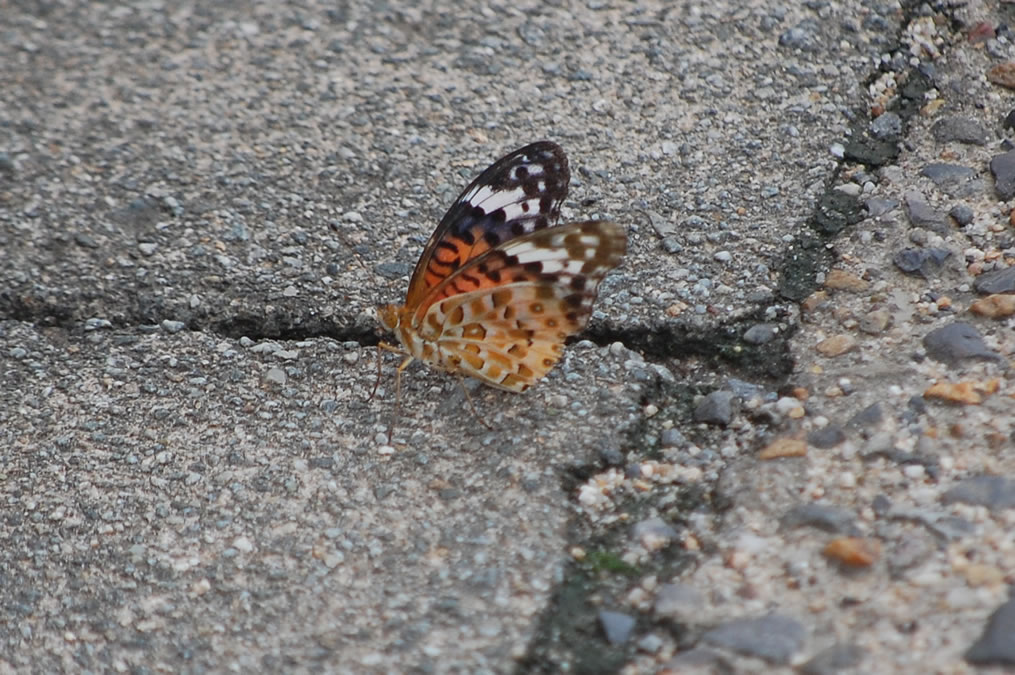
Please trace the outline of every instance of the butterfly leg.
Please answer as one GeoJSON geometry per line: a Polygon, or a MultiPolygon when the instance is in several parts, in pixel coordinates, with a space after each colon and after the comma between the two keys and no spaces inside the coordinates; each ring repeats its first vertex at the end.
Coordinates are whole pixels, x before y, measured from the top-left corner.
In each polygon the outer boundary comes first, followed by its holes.
{"type": "Polygon", "coordinates": [[[459,380],[462,390],[469,405],[474,415],[484,427],[485,427],[489,430],[493,431],[494,427],[489,424],[479,413],[468,391],[463,378],[460,372],[454,371],[459,380]]]}
{"type": "Polygon", "coordinates": [[[399,347],[383,342],[379,342],[377,345],[377,377],[371,393],[367,400],[368,402],[372,400],[375,395],[382,377],[382,352],[387,351],[403,355],[405,355],[405,351],[399,347]]]}
{"type": "Polygon", "coordinates": [[[389,426],[388,443],[390,445],[392,441],[393,430],[398,417],[400,407],[401,389],[401,377],[402,373],[415,358],[408,354],[396,371],[396,400],[392,420],[389,426]]]}

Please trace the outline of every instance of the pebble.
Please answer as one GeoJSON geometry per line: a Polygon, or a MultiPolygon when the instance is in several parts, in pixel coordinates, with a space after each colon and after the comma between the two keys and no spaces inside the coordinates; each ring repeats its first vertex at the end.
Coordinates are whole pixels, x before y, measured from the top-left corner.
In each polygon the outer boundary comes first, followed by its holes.
{"type": "Polygon", "coordinates": [[[613,645],[621,645],[626,643],[629,639],[632,633],[636,623],[636,618],[624,613],[606,610],[599,610],[598,615],[599,621],[608,642],[613,645]]]}
{"type": "Polygon", "coordinates": [[[984,665],[991,664],[1001,666],[1015,666],[1015,599],[1010,599],[995,610],[988,620],[986,627],[978,640],[965,652],[965,660],[971,663],[984,665]]]}
{"type": "Polygon", "coordinates": [[[874,403],[853,415],[847,423],[847,427],[853,428],[872,427],[881,423],[884,419],[884,415],[882,407],[880,403],[874,403]]]}
{"type": "Polygon", "coordinates": [[[846,334],[838,334],[827,338],[816,344],[816,350],[821,354],[828,357],[836,357],[851,351],[857,347],[857,340],[850,335],[846,334]]]}
{"type": "Polygon", "coordinates": [[[847,271],[839,269],[833,269],[828,272],[824,284],[826,288],[856,292],[862,292],[868,289],[870,285],[869,282],[847,271]]]}
{"type": "Polygon", "coordinates": [[[903,131],[903,126],[901,117],[897,114],[893,112],[887,112],[880,115],[872,121],[870,125],[871,133],[877,138],[881,140],[893,140],[899,138],[903,131]]]}
{"type": "Polygon", "coordinates": [[[660,436],[660,442],[662,447],[667,448],[681,447],[687,443],[687,439],[680,430],[675,427],[663,430],[660,436]]]}
{"type": "Polygon", "coordinates": [[[931,206],[919,192],[909,191],[904,194],[904,202],[907,215],[912,225],[925,228],[940,234],[947,234],[950,228],[942,214],[931,206]]]}
{"type": "Polygon", "coordinates": [[[676,237],[669,236],[663,238],[660,243],[664,251],[671,254],[677,254],[683,252],[683,247],[676,237]]]}
{"type": "Polygon", "coordinates": [[[807,453],[807,445],[805,441],[798,439],[784,437],[784,438],[777,439],[762,449],[758,456],[760,460],[765,460],[788,457],[794,457],[805,456],[807,453]]]}
{"type": "Polygon", "coordinates": [[[923,344],[929,357],[954,367],[964,360],[969,359],[982,359],[999,360],[1000,356],[988,347],[977,329],[971,324],[964,322],[955,322],[933,330],[923,338],[923,344]]]}
{"type": "Polygon", "coordinates": [[[939,143],[952,142],[985,146],[989,138],[987,129],[975,120],[962,116],[946,116],[937,120],[931,127],[931,133],[939,143]]]}
{"type": "Polygon", "coordinates": [[[778,41],[779,46],[808,51],[814,51],[818,50],[819,40],[818,36],[822,33],[820,27],[817,21],[813,19],[805,19],[795,25],[781,34],[778,41]]]}
{"type": "Polygon", "coordinates": [[[84,326],[84,331],[93,331],[112,327],[112,323],[106,319],[98,318],[91,318],[85,321],[84,326]]]}
{"type": "Polygon", "coordinates": [[[894,264],[904,273],[923,276],[928,279],[936,272],[951,254],[950,250],[935,248],[904,248],[893,257],[894,264]]]}
{"type": "Polygon", "coordinates": [[[780,415],[789,417],[795,419],[802,417],[805,412],[801,404],[799,399],[794,396],[782,396],[775,403],[775,408],[780,415]]]}
{"type": "Polygon", "coordinates": [[[693,417],[696,422],[700,422],[725,426],[729,424],[733,416],[733,402],[734,396],[732,392],[724,390],[719,390],[710,393],[701,400],[694,410],[693,417]]]}
{"type": "Polygon", "coordinates": [[[984,187],[983,183],[976,178],[977,174],[973,169],[959,165],[944,163],[934,163],[926,165],[919,174],[928,178],[942,191],[949,196],[962,198],[972,196],[982,191],[984,187]]]}
{"type": "Polygon", "coordinates": [[[663,645],[663,640],[657,634],[648,634],[638,641],[637,645],[639,650],[649,653],[655,653],[659,651],[663,645]]]}
{"type": "Polygon", "coordinates": [[[859,537],[841,537],[832,540],[825,546],[822,552],[826,556],[848,567],[868,567],[879,559],[881,552],[881,545],[878,540],[859,537]]]}
{"type": "Polygon", "coordinates": [[[806,630],[802,624],[791,617],[775,614],[771,614],[763,617],[735,619],[705,633],[702,637],[703,642],[730,649],[745,655],[761,658],[771,663],[787,664],[802,647],[806,637],[806,630]]]}
{"type": "Polygon", "coordinates": [[[861,646],[850,643],[832,645],[816,655],[800,667],[801,675],[836,675],[846,672],[860,664],[866,652],[861,646]]]}
{"type": "Polygon", "coordinates": [[[1010,89],[1015,89],[1015,62],[1005,62],[994,66],[988,70],[986,75],[988,80],[992,83],[1010,89]]]}
{"type": "Polygon", "coordinates": [[[646,550],[652,552],[660,550],[668,546],[679,536],[674,528],[659,517],[651,517],[635,524],[632,529],[632,535],[646,550]]]}
{"type": "Polygon", "coordinates": [[[808,434],[807,440],[810,445],[816,448],[823,449],[828,449],[836,446],[842,443],[846,440],[846,433],[839,427],[830,425],[823,428],[812,431],[808,434]]]}
{"type": "Polygon", "coordinates": [[[952,207],[949,211],[949,215],[958,225],[963,226],[968,225],[973,222],[975,216],[973,210],[969,207],[963,204],[959,204],[952,207]]]}
{"type": "Polygon", "coordinates": [[[994,294],[974,301],[970,307],[970,311],[975,314],[995,319],[1004,318],[1011,316],[1015,313],[1015,295],[1009,294],[994,294]]]}
{"type": "Polygon", "coordinates": [[[699,647],[679,652],[661,667],[656,675],[704,675],[708,674],[732,672],[730,665],[724,657],[713,650],[699,647]]]}
{"type": "Polygon", "coordinates": [[[778,332],[778,325],[770,323],[761,323],[752,326],[744,332],[743,337],[744,341],[750,344],[760,345],[765,344],[774,339],[778,332]]]}
{"type": "Polygon", "coordinates": [[[978,293],[986,295],[986,294],[1015,293],[1015,266],[991,271],[978,276],[974,282],[974,288],[978,293]]]}
{"type": "Polygon", "coordinates": [[[889,212],[898,207],[899,202],[895,200],[877,197],[873,197],[864,202],[869,214],[873,218],[877,218],[889,212]]]}
{"type": "Polygon", "coordinates": [[[990,161],[989,166],[995,181],[995,190],[1002,201],[1007,201],[1015,197],[1015,149],[1002,154],[994,156],[990,161]]]}
{"type": "Polygon", "coordinates": [[[942,495],[941,500],[943,504],[961,503],[987,507],[991,511],[1009,508],[1015,508],[1015,480],[993,475],[980,475],[963,480],[942,495]]]}
{"type": "Polygon", "coordinates": [[[853,534],[856,529],[855,523],[856,517],[854,513],[844,508],[828,504],[816,503],[804,503],[793,507],[780,518],[780,525],[785,528],[793,528],[805,526],[811,526],[830,533],[841,534],[853,534]]]}
{"type": "Polygon", "coordinates": [[[680,623],[693,623],[701,619],[702,611],[704,607],[704,596],[692,586],[684,583],[668,583],[660,586],[656,591],[653,608],[655,614],[659,617],[672,619],[680,623]]]}
{"type": "Polygon", "coordinates": [[[276,367],[272,367],[265,373],[264,378],[265,382],[278,385],[284,385],[287,379],[285,371],[281,368],[276,367]]]}
{"type": "Polygon", "coordinates": [[[887,309],[879,309],[866,313],[860,320],[859,327],[862,332],[873,335],[881,334],[888,328],[892,321],[892,315],[887,309]]]}
{"type": "Polygon", "coordinates": [[[972,405],[976,405],[982,403],[982,398],[975,384],[971,382],[960,382],[956,383],[948,382],[937,382],[929,387],[923,394],[924,397],[930,399],[937,399],[951,403],[958,403],[972,405]]]}
{"type": "Polygon", "coordinates": [[[382,262],[374,267],[375,272],[383,278],[391,280],[397,280],[409,275],[412,267],[407,263],[403,262],[382,262]]]}
{"type": "Polygon", "coordinates": [[[161,327],[167,332],[173,334],[178,333],[184,329],[186,325],[184,322],[175,320],[166,319],[161,322],[161,327]]]}

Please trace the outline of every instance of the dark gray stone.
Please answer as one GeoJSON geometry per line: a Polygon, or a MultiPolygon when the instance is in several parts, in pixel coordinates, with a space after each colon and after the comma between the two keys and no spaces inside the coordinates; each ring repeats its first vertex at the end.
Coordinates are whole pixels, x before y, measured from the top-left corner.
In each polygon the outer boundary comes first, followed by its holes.
{"type": "Polygon", "coordinates": [[[970,359],[1001,360],[1000,356],[986,345],[977,329],[971,324],[964,322],[955,322],[932,331],[923,338],[923,344],[929,356],[938,361],[954,366],[963,360],[970,359]]]}
{"type": "Polygon", "coordinates": [[[995,188],[997,193],[1001,200],[1007,201],[1015,197],[1015,149],[1003,154],[994,156],[990,162],[990,169],[995,181],[995,188]]]}
{"type": "Polygon", "coordinates": [[[766,389],[756,384],[731,377],[726,379],[725,389],[732,391],[734,395],[742,400],[749,400],[755,397],[764,397],[766,389]]]}
{"type": "Polygon", "coordinates": [[[707,394],[694,410],[693,417],[696,422],[702,422],[724,426],[729,424],[733,416],[733,402],[734,396],[731,391],[720,390],[707,394]]]}
{"type": "Polygon", "coordinates": [[[974,119],[958,116],[950,116],[941,118],[935,122],[931,129],[932,134],[937,141],[942,143],[953,141],[966,144],[983,145],[987,143],[989,136],[987,129],[974,119]]]}
{"type": "Polygon", "coordinates": [[[950,250],[935,248],[905,248],[898,252],[893,259],[894,264],[902,271],[908,274],[921,276],[928,279],[936,272],[951,254],[950,250]]]}
{"type": "Polygon", "coordinates": [[[801,648],[806,638],[806,630],[801,623],[789,617],[774,614],[763,617],[755,618],[735,619],[705,633],[701,638],[705,642],[733,650],[739,653],[763,659],[772,663],[787,664],[801,648]]]}
{"type": "Polygon", "coordinates": [[[833,448],[846,440],[846,434],[839,426],[830,425],[816,430],[809,433],[807,438],[808,444],[816,448],[823,449],[833,448]]]}
{"type": "Polygon", "coordinates": [[[878,494],[873,499],[871,503],[871,507],[873,511],[877,516],[882,517],[886,515],[892,507],[892,502],[885,494],[878,494]]]}
{"type": "Polygon", "coordinates": [[[613,645],[621,645],[626,643],[630,638],[636,623],[636,619],[628,614],[606,610],[599,610],[598,615],[599,621],[608,642],[613,645]]]}
{"type": "Polygon", "coordinates": [[[973,222],[975,216],[973,210],[969,207],[963,204],[955,206],[949,210],[949,215],[958,225],[963,226],[967,225],[973,222]]]}
{"type": "Polygon", "coordinates": [[[920,175],[929,178],[940,190],[953,197],[969,197],[982,191],[985,186],[978,178],[974,170],[964,166],[945,163],[933,163],[927,165],[920,171],[920,175]]]}
{"type": "Polygon", "coordinates": [[[948,505],[956,502],[975,505],[984,506],[993,511],[1002,509],[1015,507],[1015,481],[1001,476],[987,475],[982,475],[963,480],[955,486],[944,493],[941,498],[942,503],[948,505]]]}
{"type": "Polygon", "coordinates": [[[965,660],[970,663],[984,665],[990,664],[1005,666],[1015,666],[1015,599],[1010,599],[999,607],[989,618],[985,630],[979,639],[969,649],[965,655],[965,660]]]}
{"type": "Polygon", "coordinates": [[[843,671],[858,666],[866,653],[863,648],[855,644],[836,644],[826,649],[801,666],[800,671],[803,675],[837,675],[843,671]]]}
{"type": "Polygon", "coordinates": [[[672,428],[663,430],[660,436],[660,442],[662,447],[667,448],[671,448],[680,447],[686,444],[687,440],[683,433],[678,428],[672,428]]]}
{"type": "Polygon", "coordinates": [[[819,23],[813,19],[805,19],[781,34],[779,38],[779,46],[800,49],[804,51],[817,51],[819,44],[819,36],[822,32],[819,23]]]}
{"type": "Polygon", "coordinates": [[[876,197],[873,197],[865,201],[865,205],[871,217],[879,217],[898,207],[899,203],[895,200],[876,197]]]}
{"type": "Polygon", "coordinates": [[[985,273],[978,276],[974,282],[974,287],[976,291],[982,294],[1007,293],[1015,293],[1015,266],[1002,269],[994,270],[985,273]]]}
{"type": "Polygon", "coordinates": [[[162,220],[168,219],[166,214],[162,211],[160,203],[154,197],[142,196],[130,201],[126,206],[116,210],[110,214],[110,220],[139,230],[153,226],[162,220]]]}
{"type": "Polygon", "coordinates": [[[921,194],[915,191],[909,191],[904,196],[905,210],[912,225],[925,228],[940,234],[945,234],[949,232],[950,228],[944,216],[927,202],[921,194]]]}
{"type": "Polygon", "coordinates": [[[854,513],[846,509],[832,505],[816,503],[803,503],[793,507],[780,519],[780,525],[785,528],[793,528],[805,526],[811,526],[832,533],[853,534],[856,530],[855,521],[856,517],[854,513]]]}
{"type": "Polygon", "coordinates": [[[663,238],[660,243],[664,251],[671,254],[677,254],[683,252],[683,247],[675,237],[669,236],[663,238]]]}
{"type": "Polygon", "coordinates": [[[767,343],[774,339],[777,333],[777,325],[769,323],[754,324],[744,333],[743,338],[747,343],[759,345],[767,343]]]}
{"type": "Polygon", "coordinates": [[[903,131],[902,121],[899,115],[893,112],[886,112],[873,120],[870,125],[871,133],[877,138],[881,140],[894,140],[899,138],[903,131]]]}
{"type": "Polygon", "coordinates": [[[409,275],[411,271],[411,267],[408,263],[398,262],[383,262],[375,266],[375,272],[381,277],[392,280],[396,280],[409,275]]]}

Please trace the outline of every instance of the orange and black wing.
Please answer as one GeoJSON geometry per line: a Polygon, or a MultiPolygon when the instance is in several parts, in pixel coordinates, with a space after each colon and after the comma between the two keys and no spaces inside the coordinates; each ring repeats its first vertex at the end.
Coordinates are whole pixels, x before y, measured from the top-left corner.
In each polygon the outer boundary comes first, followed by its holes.
{"type": "Polygon", "coordinates": [[[431,236],[412,275],[405,304],[417,312],[426,310],[432,290],[480,255],[512,239],[554,225],[559,217],[561,205],[567,194],[570,175],[566,155],[558,145],[547,140],[525,146],[503,157],[490,166],[461,193],[431,236]]]}

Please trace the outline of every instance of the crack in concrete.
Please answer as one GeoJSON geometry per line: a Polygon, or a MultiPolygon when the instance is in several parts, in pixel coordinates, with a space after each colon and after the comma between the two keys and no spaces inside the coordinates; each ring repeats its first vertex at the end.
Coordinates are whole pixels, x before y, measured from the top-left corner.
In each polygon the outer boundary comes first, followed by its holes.
{"type": "MultiPolygon", "coordinates": [[[[602,673],[614,672],[631,660],[633,645],[610,646],[598,634],[597,610],[624,596],[631,583],[618,582],[607,574],[590,574],[579,561],[571,560],[560,583],[542,616],[535,637],[514,672],[556,672],[561,663],[584,666],[577,671],[602,673]]],[[[818,274],[831,268],[834,257],[833,240],[866,216],[859,198],[834,189],[846,163],[857,163],[873,169],[895,162],[899,154],[898,140],[889,143],[870,137],[870,112],[855,115],[843,156],[825,180],[825,188],[806,223],[807,230],[797,234],[783,259],[776,293],[782,298],[798,303],[819,288],[818,274]]],[[[598,343],[617,339],[649,356],[665,358],[679,356],[674,346],[679,344],[685,355],[722,357],[745,366],[748,373],[761,374],[751,364],[765,364],[769,376],[786,380],[794,369],[788,341],[799,328],[799,322],[791,321],[776,343],[746,348],[738,337],[744,318],[716,325],[714,333],[697,332],[668,324],[649,331],[597,328],[598,343]],[[743,358],[728,359],[735,353],[743,358]]],[[[930,77],[919,65],[904,72],[903,84],[889,109],[902,119],[902,131],[897,138],[905,138],[911,118],[918,113],[924,93],[934,85],[930,77]]],[[[629,518],[624,525],[614,525],[595,533],[592,525],[584,525],[585,535],[577,534],[583,525],[572,522],[568,545],[594,551],[597,542],[611,541],[636,518],[629,518]]],[[[730,507],[716,491],[722,472],[709,491],[705,489],[696,504],[688,504],[688,512],[705,504],[709,493],[716,499],[710,512],[720,522],[724,511],[730,507]]],[[[896,38],[895,53],[911,23],[919,16],[921,1],[902,1],[903,15],[896,38]]],[[[696,636],[688,635],[682,626],[670,625],[666,628],[689,648],[697,644],[696,636]]],[[[626,436],[634,444],[646,434],[647,423],[635,425],[626,436]]],[[[935,9],[955,24],[954,7],[938,5],[935,9]]],[[[865,91],[887,69],[884,63],[865,81],[865,91]]],[[[757,320],[778,303],[756,309],[748,319],[757,320]]],[[[640,623],[645,621],[645,612],[632,612],[640,623]]],[[[659,385],[652,400],[663,400],[659,385]]],[[[564,488],[577,477],[571,476],[561,481],[564,488]]],[[[582,467],[591,477],[596,467],[582,467]]],[[[625,510],[633,504],[626,503],[617,510],[625,510]]],[[[568,494],[576,494],[577,486],[573,486],[568,494]]],[[[644,500],[635,507],[646,508],[644,500]]]]}

